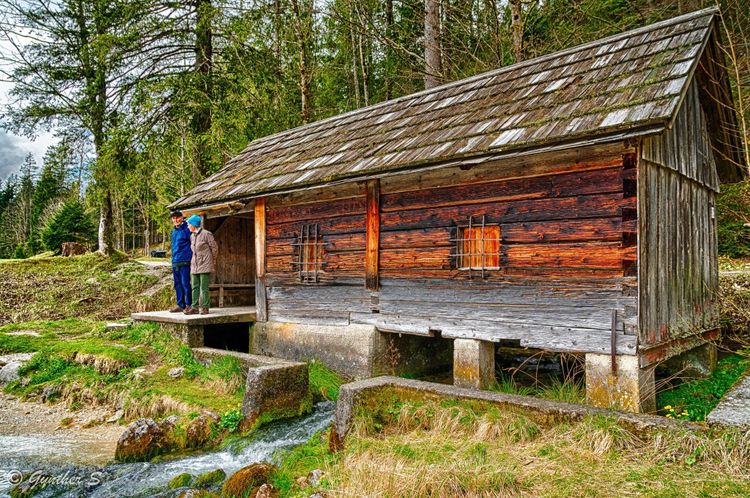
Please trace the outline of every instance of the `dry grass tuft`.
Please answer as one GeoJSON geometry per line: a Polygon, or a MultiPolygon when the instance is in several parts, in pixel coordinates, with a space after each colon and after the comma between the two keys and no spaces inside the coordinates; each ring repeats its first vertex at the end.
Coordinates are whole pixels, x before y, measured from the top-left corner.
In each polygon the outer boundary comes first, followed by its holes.
{"type": "Polygon", "coordinates": [[[342,458],[326,465],[326,471],[330,478],[329,496],[392,497],[567,496],[620,496],[624,495],[695,496],[750,496],[750,433],[732,432],[660,432],[652,434],[637,434],[621,427],[614,418],[594,417],[566,424],[540,424],[522,414],[489,407],[485,410],[472,405],[442,406],[438,403],[428,401],[388,409],[380,414],[359,414],[342,458]]]}
{"type": "Polygon", "coordinates": [[[160,418],[173,413],[189,413],[193,407],[186,403],[176,400],[169,396],[155,396],[144,402],[133,402],[127,403],[124,410],[126,419],[151,418],[160,418]]]}

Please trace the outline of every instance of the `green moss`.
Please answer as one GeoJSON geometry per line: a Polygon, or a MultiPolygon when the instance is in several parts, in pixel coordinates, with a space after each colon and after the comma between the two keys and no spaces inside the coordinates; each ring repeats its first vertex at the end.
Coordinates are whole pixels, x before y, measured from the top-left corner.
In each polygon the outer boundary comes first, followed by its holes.
{"type": "Polygon", "coordinates": [[[344,379],[338,374],[319,361],[313,360],[308,364],[309,386],[315,400],[322,399],[336,401],[338,398],[340,386],[344,383],[344,379]]]}
{"type": "Polygon", "coordinates": [[[222,483],[227,477],[225,472],[221,469],[218,469],[211,471],[198,475],[195,479],[193,486],[197,488],[206,488],[216,486],[222,483]]]}
{"type": "Polygon", "coordinates": [[[724,395],[735,383],[747,368],[748,361],[740,356],[732,355],[720,360],[717,367],[707,379],[695,380],[681,384],[672,389],[663,391],[657,395],[657,404],[660,413],[671,418],[696,421],[703,421],[708,413],[715,407],[724,395]]]}
{"type": "Polygon", "coordinates": [[[194,476],[188,473],[183,473],[174,477],[169,481],[168,485],[169,489],[176,489],[190,486],[194,479],[194,476]]]}
{"type": "Polygon", "coordinates": [[[245,431],[245,433],[251,432],[261,426],[274,421],[297,417],[310,413],[313,408],[313,395],[309,390],[307,396],[302,400],[296,409],[290,408],[272,408],[268,409],[259,416],[245,431]]]}

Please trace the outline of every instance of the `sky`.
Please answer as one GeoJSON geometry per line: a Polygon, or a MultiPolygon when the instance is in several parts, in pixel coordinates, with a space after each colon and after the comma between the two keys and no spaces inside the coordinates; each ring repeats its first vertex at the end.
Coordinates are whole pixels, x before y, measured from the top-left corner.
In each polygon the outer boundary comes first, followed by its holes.
{"type": "MultiPolygon", "coordinates": [[[[41,169],[42,159],[48,146],[57,142],[53,132],[40,132],[31,140],[25,137],[15,135],[0,129],[0,180],[4,180],[13,173],[17,173],[27,154],[31,153],[36,160],[37,166],[41,169]]],[[[0,81],[0,113],[9,103],[9,95],[12,85],[4,81],[0,81]]],[[[7,51],[10,46],[6,40],[0,39],[0,51],[7,51]]]]}

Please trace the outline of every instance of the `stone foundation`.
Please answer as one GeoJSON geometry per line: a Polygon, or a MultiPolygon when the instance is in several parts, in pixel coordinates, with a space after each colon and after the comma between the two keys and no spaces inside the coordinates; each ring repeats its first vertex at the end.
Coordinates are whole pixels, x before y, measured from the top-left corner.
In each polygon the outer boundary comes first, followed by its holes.
{"type": "Polygon", "coordinates": [[[450,367],[451,355],[450,341],[433,338],[380,332],[374,326],[354,324],[338,326],[330,325],[315,325],[269,322],[255,324],[252,336],[252,353],[299,361],[318,360],[339,373],[353,379],[362,379],[385,373],[419,375],[450,367]]]}
{"type": "Polygon", "coordinates": [[[639,357],[621,355],[616,357],[616,368],[613,372],[610,355],[594,354],[586,354],[585,359],[586,381],[586,394],[587,402],[595,407],[615,409],[639,413],[653,413],[656,409],[654,368],[639,368],[639,357]]]}
{"type": "Polygon", "coordinates": [[[668,359],[663,362],[660,366],[668,370],[671,374],[681,378],[690,379],[708,378],[715,369],[717,365],[717,346],[713,343],[707,343],[668,359]]]}

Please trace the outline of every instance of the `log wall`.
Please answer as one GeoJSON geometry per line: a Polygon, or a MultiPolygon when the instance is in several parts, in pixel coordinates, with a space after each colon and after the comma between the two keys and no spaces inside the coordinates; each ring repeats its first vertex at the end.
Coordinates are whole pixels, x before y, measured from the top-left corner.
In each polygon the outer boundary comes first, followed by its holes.
{"type": "Polygon", "coordinates": [[[445,337],[475,337],[489,340],[516,339],[529,346],[556,350],[610,352],[613,311],[617,313],[616,329],[618,354],[635,354],[636,277],[633,271],[636,248],[635,164],[631,150],[619,145],[518,159],[507,163],[489,163],[462,169],[457,167],[381,179],[378,196],[379,213],[378,290],[366,290],[365,279],[367,237],[368,185],[363,183],[270,198],[266,215],[267,284],[269,320],[296,323],[340,324],[369,323],[385,330],[429,335],[439,331],[445,337]],[[456,228],[471,216],[502,227],[500,269],[487,271],[484,276],[455,268],[456,228]],[[318,284],[301,284],[294,271],[294,244],[302,223],[318,223],[325,245],[323,271],[318,284]]]}

